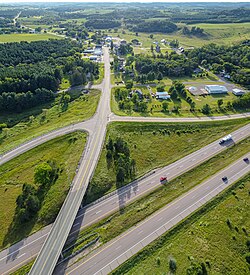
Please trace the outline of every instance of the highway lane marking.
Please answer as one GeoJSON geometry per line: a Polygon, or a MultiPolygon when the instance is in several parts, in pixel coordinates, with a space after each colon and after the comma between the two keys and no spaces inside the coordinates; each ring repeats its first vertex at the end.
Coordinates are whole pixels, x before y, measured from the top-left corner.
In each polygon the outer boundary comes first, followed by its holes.
{"type": "MultiPolygon", "coordinates": [[[[95,275],[104,269],[109,265],[111,264],[119,258],[125,254],[130,250],[134,248],[134,247],[140,243],[141,243],[146,239],[158,231],[160,229],[165,227],[163,226],[165,226],[178,216],[179,216],[185,212],[188,209],[195,205],[209,195],[209,194],[213,192],[211,190],[211,192],[202,197],[202,198],[190,206],[188,208],[184,210],[176,216],[169,220],[168,222],[161,226],[157,229],[135,244],[127,250],[121,254],[113,260],[99,270],[95,273],[93,274],[95,275]]],[[[214,191],[218,189],[222,186],[226,186],[223,184],[217,187],[217,188],[213,190],[214,191]]],[[[241,170],[233,176],[231,177],[235,177],[238,174],[242,172],[242,170],[241,170]]],[[[195,211],[192,212],[192,213],[196,211],[196,210],[200,208],[199,206],[195,211]]],[[[189,216],[188,214],[186,217],[189,216]]],[[[81,266],[80,264],[78,267],[81,266]]],[[[87,259],[86,263],[88,261],[87,259]]],[[[223,190],[225,189],[224,187],[223,190]]],[[[243,170],[245,170],[244,168],[243,170]]],[[[132,230],[131,232],[133,232],[132,230]]]]}
{"type": "MultiPolygon", "coordinates": [[[[139,226],[143,225],[147,222],[151,220],[155,217],[168,209],[174,205],[181,200],[182,200],[189,195],[195,191],[197,190],[195,189],[203,188],[203,185],[207,184],[207,181],[199,185],[194,188],[189,192],[183,196],[182,196],[175,201],[170,203],[170,204],[165,207],[158,212],[154,214],[147,219],[141,222],[139,226]]],[[[115,243],[129,234],[133,232],[137,229],[138,229],[138,225],[136,228],[135,225],[132,229],[128,230],[128,232],[116,239],[108,245],[104,247],[99,251],[88,259],[67,273],[68,274],[70,274],[84,264],[88,262],[93,258],[100,254],[103,251],[114,244],[115,243]]],[[[156,230],[158,230],[162,227],[163,227],[168,223],[184,212],[188,209],[195,205],[213,192],[218,189],[226,185],[223,183],[216,188],[211,191],[193,204],[181,212],[169,221],[159,228],[156,230]]],[[[226,168],[226,170],[230,170],[231,166],[233,166],[241,162],[241,159],[240,159],[231,165],[226,168]]],[[[213,180],[217,175],[215,175],[209,179],[209,181],[213,180]]],[[[233,176],[231,177],[234,177],[241,172],[243,171],[241,169],[241,171],[237,173],[233,176]]],[[[155,232],[152,232],[151,234],[144,238],[145,239],[155,232]]],[[[106,266],[99,270],[98,272],[106,267],[107,265],[106,266]]],[[[123,255],[122,253],[119,257],[123,255]]],[[[219,172],[217,174],[221,172],[219,170],[219,172]]],[[[248,168],[248,167],[249,166],[245,167],[248,168]]],[[[245,170],[245,169],[246,168],[242,169],[245,170]]],[[[144,240],[140,241],[141,242],[144,240]]]]}
{"type": "Polygon", "coordinates": [[[17,252],[26,247],[41,239],[42,238],[46,237],[48,234],[47,232],[44,236],[43,234],[42,236],[27,244],[14,251],[0,259],[0,261],[1,261],[6,258],[17,252]]]}
{"type": "Polygon", "coordinates": [[[97,216],[97,214],[102,212],[102,210],[100,210],[95,213],[97,216]]]}
{"type": "Polygon", "coordinates": [[[74,227],[80,224],[79,222],[75,224],[71,227],[74,227]]]}
{"type": "MultiPolygon", "coordinates": [[[[89,168],[90,162],[95,151],[95,149],[97,145],[98,138],[100,137],[100,133],[102,129],[100,126],[96,135],[93,136],[97,138],[96,139],[93,148],[91,152],[90,158],[89,158],[81,180],[80,181],[79,187],[76,191],[77,193],[79,192],[85,178],[87,172],[89,168]]],[[[52,243],[52,248],[48,254],[48,256],[42,266],[42,268],[41,272],[39,272],[40,275],[43,270],[45,265],[46,265],[51,253],[54,249],[57,239],[56,237],[52,243]]],[[[76,200],[77,196],[75,195],[71,204],[69,208],[68,213],[70,213],[73,206],[76,200]]],[[[66,221],[66,219],[64,219],[62,226],[61,226],[57,235],[59,236],[60,235],[62,230],[65,225],[66,221]]],[[[102,112],[102,114],[100,118],[102,118],[103,117],[104,109],[103,107],[102,112]]],[[[33,274],[31,273],[33,268],[32,267],[30,274],[33,274]]],[[[104,136],[105,134],[106,130],[105,132],[104,130],[104,136]]],[[[100,101],[99,104],[100,106],[100,101]]],[[[76,182],[75,185],[76,187],[76,182]]],[[[99,157],[99,154],[98,155],[99,157]]],[[[50,234],[49,235],[50,237],[50,234]]],[[[39,255],[38,256],[39,258],[39,255]]]]}
{"type": "MultiPolygon", "coordinates": [[[[42,236],[28,244],[15,251],[14,251],[11,253],[0,259],[0,261],[1,261],[6,258],[20,250],[28,246],[42,238],[47,236],[48,234],[47,232],[46,234],[42,236]]],[[[112,210],[110,211],[104,215],[97,219],[96,220],[96,221],[104,217],[105,216],[106,216],[112,212],[114,212],[114,210],[112,210]]],[[[154,185],[153,187],[140,194],[137,194],[140,196],[146,192],[150,191],[152,189],[156,187],[154,185]]],[[[79,229],[83,229],[82,228],[87,226],[90,224],[87,224],[83,226],[79,229]]],[[[79,218],[79,217],[85,215],[83,214],[79,215],[81,216],[76,217],[76,219],[79,218]]],[[[200,155],[206,154],[208,153],[206,152],[205,152],[200,155]]],[[[69,235],[75,234],[74,233],[77,231],[73,232],[69,235]]],[[[205,188],[207,189],[211,188],[209,187],[209,186],[205,188]]],[[[141,181],[141,184],[145,183],[141,181]]],[[[113,204],[112,202],[112,205],[116,203],[115,201],[113,204]]],[[[100,205],[95,206],[98,207],[100,207],[100,205]]],[[[195,153],[198,153],[197,150],[195,153]]],[[[194,153],[191,153],[191,155],[194,154],[194,153]]],[[[88,212],[91,210],[92,210],[91,208],[88,212]]],[[[132,200],[132,202],[134,198],[135,199],[134,197],[132,200]]],[[[89,223],[91,224],[94,222],[89,223]]],[[[113,199],[112,196],[111,199],[113,199]]],[[[104,201],[105,203],[107,202],[105,201],[104,201]]]]}
{"type": "Polygon", "coordinates": [[[27,253],[23,253],[23,254],[17,257],[17,259],[22,257],[27,253]]]}

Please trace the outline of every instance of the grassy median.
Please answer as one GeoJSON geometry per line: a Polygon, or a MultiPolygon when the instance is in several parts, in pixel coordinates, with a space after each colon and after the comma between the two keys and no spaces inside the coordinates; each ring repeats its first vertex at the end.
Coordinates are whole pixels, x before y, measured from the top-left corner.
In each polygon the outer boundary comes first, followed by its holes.
{"type": "MultiPolygon", "coordinates": [[[[106,140],[93,178],[87,191],[86,197],[86,202],[90,202],[116,189],[116,176],[114,166],[108,166],[106,158],[106,150],[105,146],[109,136],[114,140],[119,136],[127,142],[130,150],[131,156],[136,162],[136,178],[155,168],[165,166],[199,149],[224,135],[229,133],[246,124],[250,121],[249,119],[241,119],[239,120],[218,121],[197,123],[115,123],[109,124],[107,131],[106,140]]],[[[134,178],[125,180],[124,184],[126,184],[134,178]]]]}
{"type": "Polygon", "coordinates": [[[63,202],[69,189],[70,183],[74,176],[76,167],[84,148],[86,141],[87,133],[79,132],[75,132],[52,140],[41,145],[31,150],[0,166],[0,248],[1,249],[14,243],[22,239],[31,233],[38,230],[49,223],[53,222],[63,202]],[[59,170],[58,178],[50,187],[44,196],[41,207],[37,215],[32,219],[24,224],[19,224],[16,220],[15,214],[16,212],[16,198],[21,194],[23,184],[26,183],[32,184],[37,188],[36,184],[34,184],[34,169],[40,164],[49,161],[54,161],[59,170]]]}
{"type": "Polygon", "coordinates": [[[249,198],[250,194],[250,173],[248,175],[210,202],[184,221],[155,241],[115,270],[112,274],[146,274],[145,269],[148,274],[233,274],[249,274],[249,260],[250,240],[249,236],[250,224],[250,218],[249,214],[250,202],[249,198]],[[175,272],[173,272],[173,261],[175,264],[175,272]],[[169,266],[172,261],[172,268],[169,266]]]}

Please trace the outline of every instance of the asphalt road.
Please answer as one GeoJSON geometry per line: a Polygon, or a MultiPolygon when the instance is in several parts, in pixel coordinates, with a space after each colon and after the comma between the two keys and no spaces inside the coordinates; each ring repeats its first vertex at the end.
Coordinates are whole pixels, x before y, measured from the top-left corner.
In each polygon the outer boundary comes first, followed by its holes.
{"type": "Polygon", "coordinates": [[[87,188],[90,179],[98,160],[104,139],[106,130],[107,120],[107,116],[110,112],[110,108],[109,104],[110,98],[110,71],[108,50],[104,48],[105,74],[103,85],[103,89],[99,105],[98,105],[96,113],[92,119],[92,126],[93,134],[89,134],[87,145],[85,150],[84,157],[81,162],[78,172],[73,181],[72,187],[65,200],[46,240],[41,249],[29,274],[33,275],[42,275],[40,274],[48,275],[52,273],[68,236],[87,188]]]}
{"type": "MultiPolygon", "coordinates": [[[[116,268],[128,259],[161,235],[181,221],[225,189],[231,184],[250,172],[250,164],[247,164],[242,158],[237,161],[225,169],[214,175],[206,181],[191,190],[154,214],[145,220],[98,249],[82,260],[65,270],[55,272],[55,274],[88,275],[100,274],[103,275],[107,274],[116,268]],[[227,176],[229,181],[225,182],[222,181],[222,176],[227,176]]],[[[244,156],[250,158],[250,152],[244,156]]]]}
{"type": "MultiPolygon", "coordinates": [[[[98,160],[105,134],[107,123],[111,121],[146,121],[157,122],[180,121],[199,121],[230,119],[242,117],[249,117],[250,113],[228,116],[224,116],[213,118],[178,118],[174,119],[170,118],[118,117],[111,113],[110,106],[110,73],[108,49],[104,49],[105,75],[103,83],[98,86],[102,91],[101,98],[95,115],[89,120],[68,126],[54,131],[36,138],[0,156],[0,165],[33,148],[47,141],[59,136],[78,130],[83,130],[87,131],[89,135],[88,140],[82,160],[77,174],[73,182],[72,187],[53,226],[49,226],[6,250],[0,253],[0,272],[1,274],[24,263],[29,259],[38,253],[43,244],[43,248],[35,265],[30,274],[51,274],[59,256],[61,250],[66,240],[72,225],[77,227],[73,222],[87,187],[90,178],[93,172],[98,160]]],[[[137,195],[130,199],[128,195],[120,195],[119,200],[119,208],[122,204],[127,202],[126,196],[131,200],[136,198],[141,193],[132,191],[137,195]],[[124,197],[122,202],[120,197],[124,197]]],[[[88,215],[84,216],[83,222],[78,224],[85,226],[89,225],[88,221],[85,225],[88,215]]],[[[180,168],[180,173],[186,171],[183,164],[180,168]]],[[[191,161],[193,167],[197,161],[191,161]]],[[[203,161],[207,157],[203,155],[203,161]]],[[[113,207],[114,212],[117,208],[113,207]]],[[[131,189],[131,185],[127,187],[131,189]]],[[[104,212],[102,209],[102,216],[104,212]]]]}
{"type": "MultiPolygon", "coordinates": [[[[159,187],[159,178],[164,175],[170,180],[189,170],[215,155],[220,153],[233,143],[228,142],[227,146],[220,146],[218,140],[161,169],[157,169],[155,172],[148,175],[140,180],[135,181],[128,185],[123,187],[116,191],[79,210],[79,211],[72,227],[68,240],[69,241],[73,240],[80,230],[92,224],[116,211],[120,208],[159,187]]],[[[0,274],[6,274],[13,269],[26,262],[37,255],[43,244],[52,226],[52,225],[47,226],[47,227],[5,250],[0,253],[0,274]]],[[[234,143],[236,143],[250,135],[250,124],[239,129],[232,133],[234,143]]]]}

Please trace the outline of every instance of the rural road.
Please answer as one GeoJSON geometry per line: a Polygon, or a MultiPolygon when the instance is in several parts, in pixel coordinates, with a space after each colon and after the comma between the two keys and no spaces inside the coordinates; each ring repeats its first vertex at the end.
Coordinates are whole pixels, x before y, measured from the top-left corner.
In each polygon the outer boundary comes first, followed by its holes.
{"type": "MultiPolygon", "coordinates": [[[[89,133],[87,144],[85,150],[78,172],[74,178],[72,186],[53,226],[49,226],[40,231],[36,234],[40,234],[38,243],[35,234],[15,245],[0,253],[0,270],[3,274],[24,263],[39,252],[40,248],[42,248],[30,274],[52,274],[54,268],[72,226],[91,177],[98,160],[105,136],[107,124],[113,121],[140,121],[157,122],[206,121],[238,118],[243,117],[250,117],[250,113],[236,115],[216,117],[211,118],[207,117],[195,118],[182,118],[122,117],[117,116],[111,113],[110,106],[110,70],[108,49],[104,47],[104,54],[105,72],[104,81],[99,86],[102,91],[100,101],[95,114],[92,118],[86,121],[70,125],[41,136],[27,142],[0,156],[0,165],[33,148],[47,141],[59,136],[78,130],[85,130],[89,133]],[[22,247],[26,248],[27,253],[22,251],[22,247]],[[29,241],[31,237],[31,245],[29,241]]],[[[178,168],[181,173],[185,172],[184,166],[178,168]]],[[[193,166],[200,161],[197,158],[197,162],[190,162],[193,166]]],[[[87,218],[83,217],[83,227],[87,218]]],[[[206,159],[206,154],[201,159],[206,159]]],[[[249,127],[247,129],[249,135],[249,127]]]]}
{"type": "MultiPolygon", "coordinates": [[[[145,178],[135,181],[104,197],[86,206],[79,210],[69,235],[68,242],[73,240],[80,231],[101,219],[109,215],[142,196],[159,187],[159,178],[164,175],[170,180],[177,177],[215,155],[218,154],[227,148],[227,147],[236,143],[250,135],[250,124],[249,124],[231,133],[233,137],[233,142],[225,144],[228,146],[223,146],[219,145],[218,140],[194,152],[171,164],[163,168],[155,170],[155,173],[151,173],[145,178]]],[[[41,248],[52,226],[51,224],[43,229],[0,253],[0,274],[7,274],[14,269],[23,264],[36,256],[41,248]]]]}
{"type": "MultiPolygon", "coordinates": [[[[104,275],[109,273],[150,243],[185,218],[225,189],[231,184],[250,172],[250,164],[244,162],[242,158],[240,159],[199,185],[164,207],[143,221],[122,234],[113,240],[91,253],[87,257],[65,270],[60,270],[60,266],[56,267],[55,274],[80,275],[98,275],[96,274],[104,275]],[[228,179],[227,183],[222,181],[222,177],[226,175],[228,179]]],[[[248,157],[250,160],[250,152],[243,157],[248,157]]]]}

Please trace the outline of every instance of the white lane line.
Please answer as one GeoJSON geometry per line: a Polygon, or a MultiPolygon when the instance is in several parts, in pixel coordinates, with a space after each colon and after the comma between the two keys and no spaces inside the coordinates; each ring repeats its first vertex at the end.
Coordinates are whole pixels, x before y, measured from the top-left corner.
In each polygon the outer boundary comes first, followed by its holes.
{"type": "Polygon", "coordinates": [[[25,253],[21,254],[21,255],[17,257],[17,259],[20,258],[26,254],[27,253],[25,253]]]}
{"type": "Polygon", "coordinates": [[[80,222],[77,223],[72,226],[74,227],[80,224],[78,223],[80,222]]]}
{"type": "Polygon", "coordinates": [[[95,213],[96,215],[102,212],[102,210],[100,210],[95,213]]]}
{"type": "Polygon", "coordinates": [[[122,247],[120,246],[120,244],[119,246],[114,249],[117,250],[122,247]]]}
{"type": "Polygon", "coordinates": [[[161,217],[157,220],[160,221],[164,218],[162,217],[161,217]]]}
{"type": "Polygon", "coordinates": [[[138,232],[138,236],[139,235],[143,233],[143,230],[142,230],[138,232]]]}
{"type": "Polygon", "coordinates": [[[7,258],[13,254],[21,250],[22,249],[23,249],[28,246],[34,243],[35,242],[36,242],[40,239],[45,237],[49,234],[47,233],[45,234],[31,242],[27,244],[12,252],[0,259],[0,261],[5,260],[3,259],[7,258]]]}

